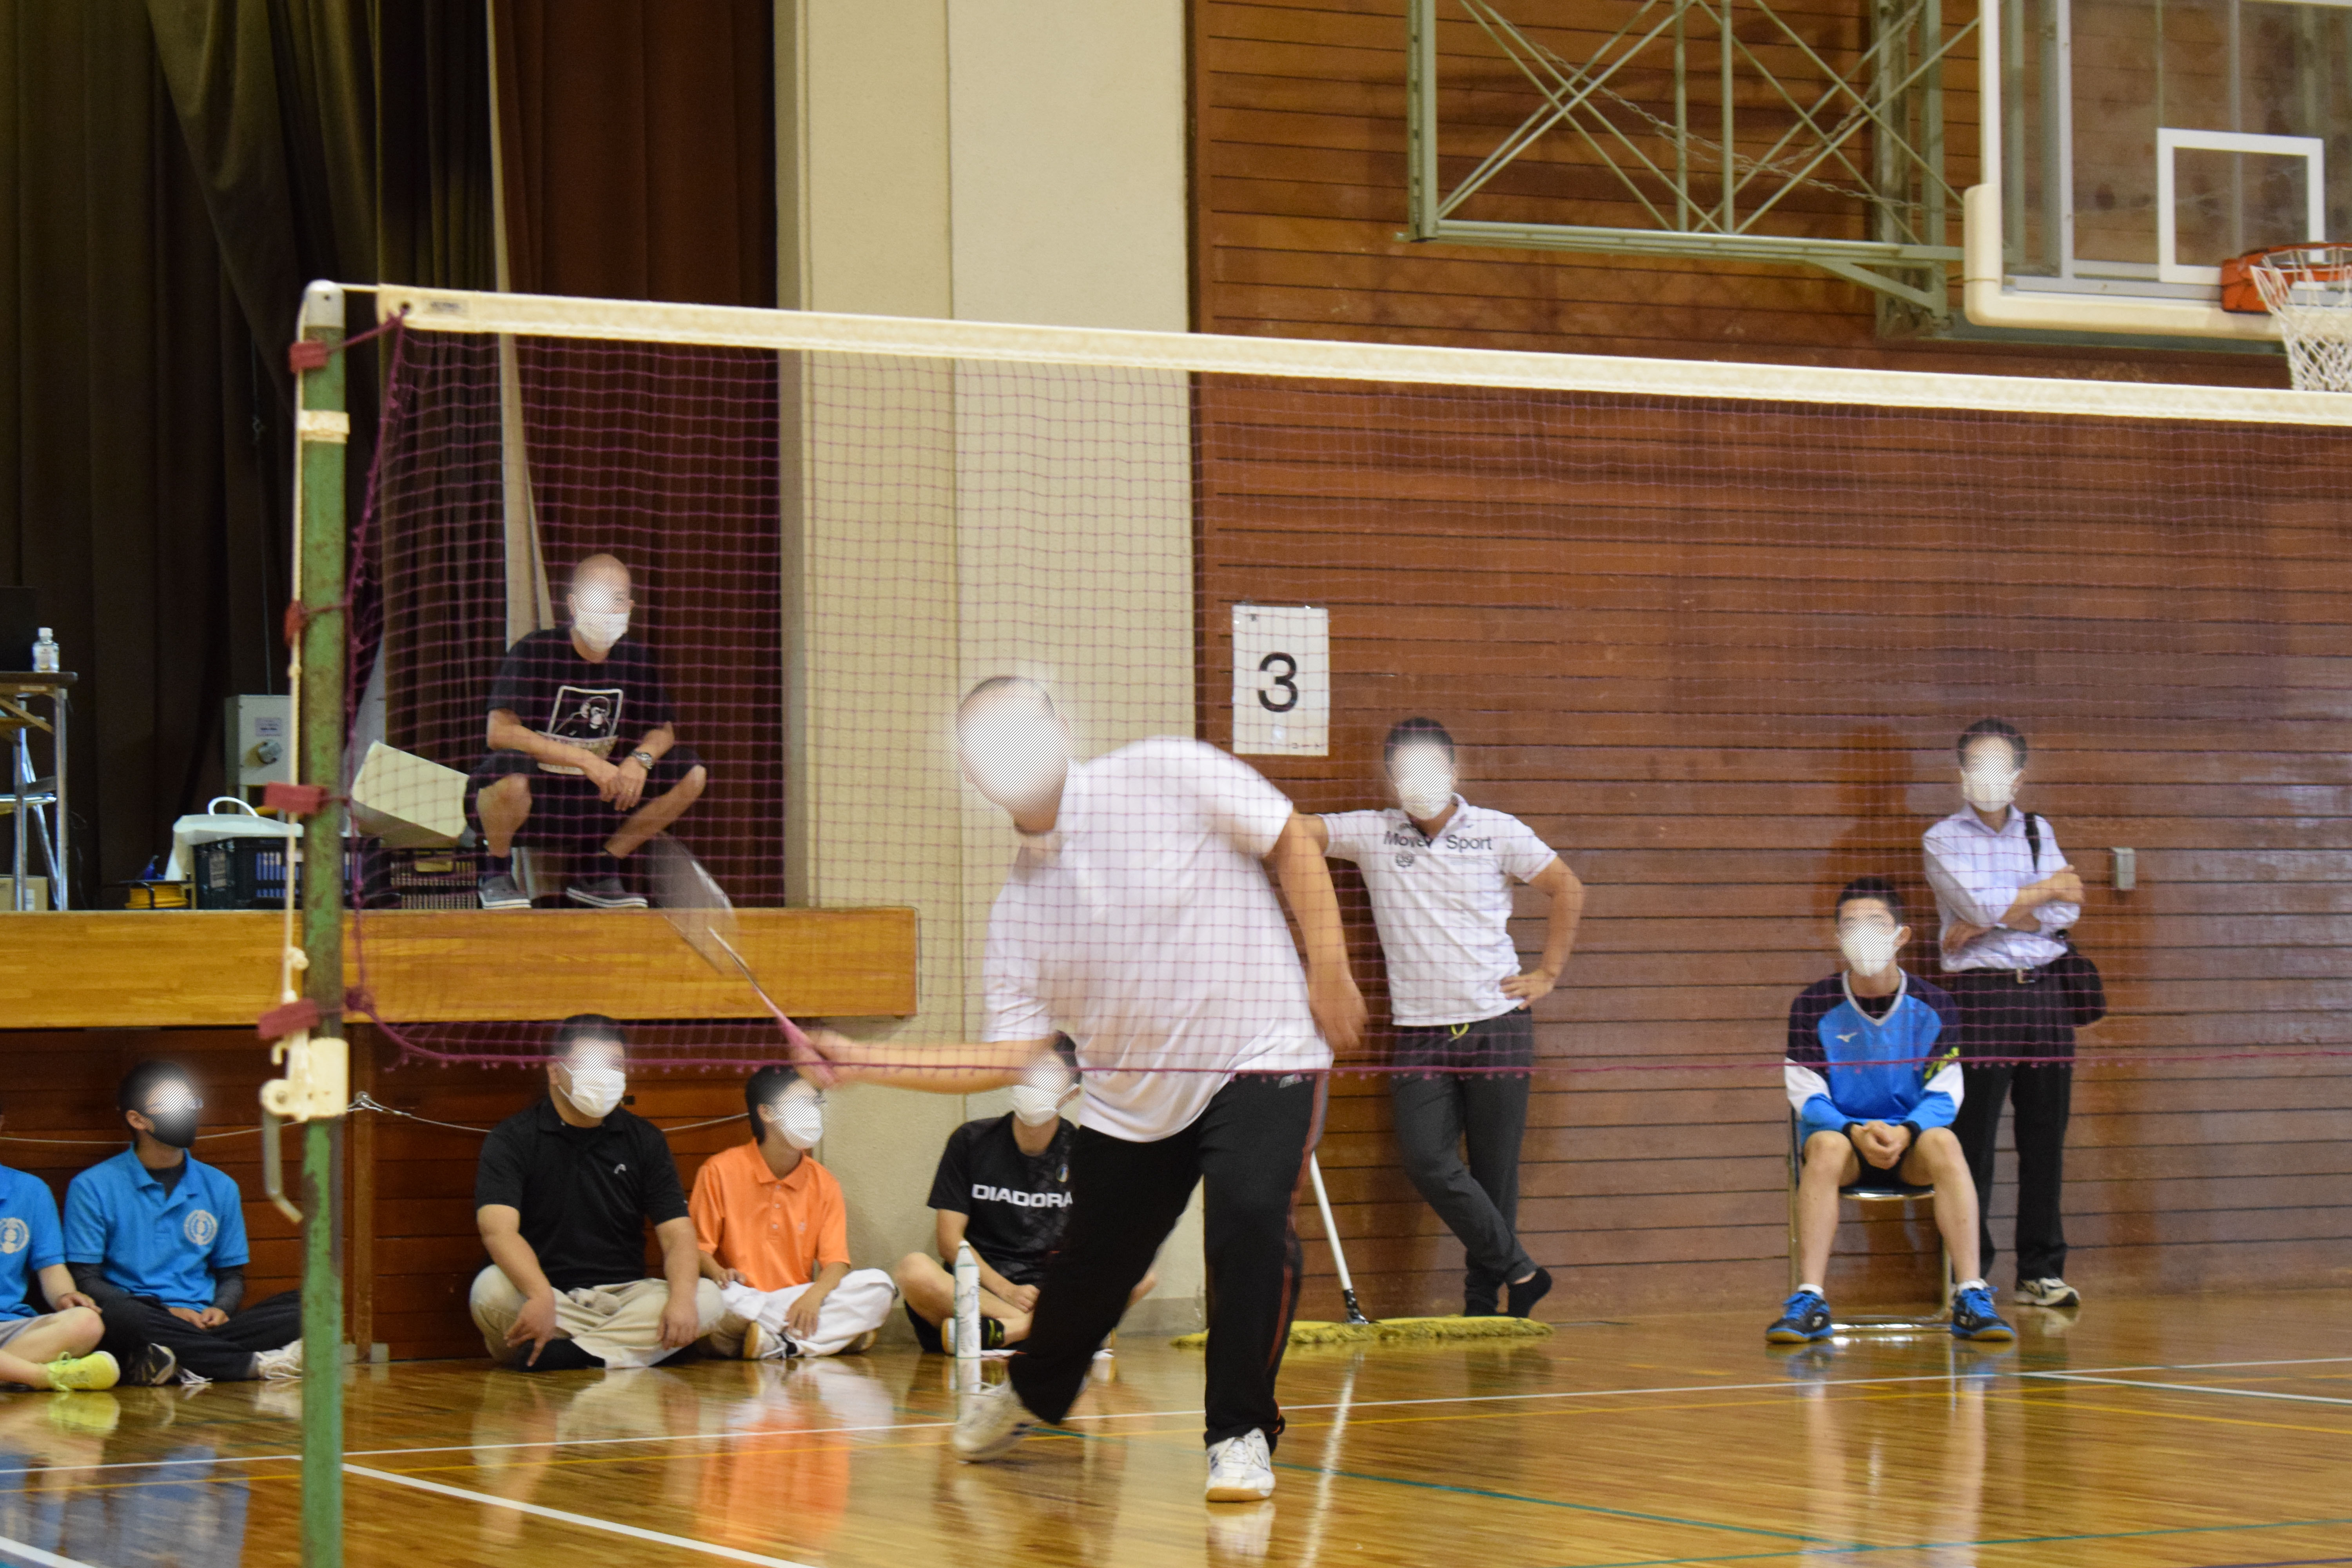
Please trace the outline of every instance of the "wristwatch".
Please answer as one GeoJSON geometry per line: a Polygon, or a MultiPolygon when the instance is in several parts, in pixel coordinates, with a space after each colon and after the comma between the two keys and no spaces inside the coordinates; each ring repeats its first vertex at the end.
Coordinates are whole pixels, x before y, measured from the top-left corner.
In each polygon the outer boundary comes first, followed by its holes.
{"type": "Polygon", "coordinates": [[[647,751],[638,750],[631,754],[631,759],[636,762],[648,772],[656,765],[656,758],[647,751]]]}

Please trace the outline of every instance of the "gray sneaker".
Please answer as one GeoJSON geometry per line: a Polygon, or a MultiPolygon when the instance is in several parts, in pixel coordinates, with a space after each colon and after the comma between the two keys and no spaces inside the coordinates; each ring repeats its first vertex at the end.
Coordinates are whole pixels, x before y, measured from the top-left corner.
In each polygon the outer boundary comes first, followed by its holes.
{"type": "Polygon", "coordinates": [[[486,910],[526,910],[531,907],[531,899],[521,890],[510,874],[494,874],[480,878],[478,889],[481,907],[486,910]]]}
{"type": "Polygon", "coordinates": [[[648,901],[644,896],[631,891],[617,875],[606,874],[573,880],[566,887],[565,896],[572,902],[596,909],[646,909],[648,901]]]}
{"type": "Polygon", "coordinates": [[[1002,1457],[1020,1442],[1038,1423],[1017,1396],[1009,1382],[996,1384],[966,1400],[950,1436],[950,1446],[957,1458],[966,1463],[984,1463],[1002,1457]]]}
{"type": "Polygon", "coordinates": [[[2046,1277],[2039,1279],[2021,1280],[2015,1293],[2016,1300],[2021,1304],[2048,1308],[2075,1307],[2081,1304],[2080,1292],[2059,1277],[2046,1277]]]}

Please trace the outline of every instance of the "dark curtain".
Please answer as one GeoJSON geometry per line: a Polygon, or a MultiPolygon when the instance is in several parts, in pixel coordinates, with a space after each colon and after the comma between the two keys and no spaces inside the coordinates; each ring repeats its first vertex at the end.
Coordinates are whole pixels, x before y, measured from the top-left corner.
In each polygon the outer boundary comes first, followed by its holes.
{"type": "Polygon", "coordinates": [[[775,248],[772,0],[494,0],[510,288],[524,292],[764,307],[775,304],[775,248]]]}
{"type": "MultiPolygon", "coordinates": [[[[285,347],[301,287],[313,278],[491,284],[486,34],[478,0],[0,0],[0,207],[11,227],[0,269],[0,580],[33,584],[80,685],[72,763],[76,902],[89,908],[100,885],[131,878],[167,843],[169,821],[219,788],[223,698],[282,689],[291,449],[285,347]],[[397,65],[397,90],[377,92],[380,60],[397,65]]],[[[375,379],[371,355],[352,364],[354,500],[372,447],[375,379]]]]}

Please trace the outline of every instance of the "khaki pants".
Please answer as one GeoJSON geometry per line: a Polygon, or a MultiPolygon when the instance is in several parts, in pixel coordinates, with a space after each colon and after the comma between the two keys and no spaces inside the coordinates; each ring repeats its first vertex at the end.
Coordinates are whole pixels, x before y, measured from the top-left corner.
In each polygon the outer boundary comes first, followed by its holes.
{"type": "Polygon", "coordinates": [[[883,1325],[898,1294],[888,1273],[877,1269],[859,1269],[848,1273],[822,1303],[814,1333],[806,1340],[790,1336],[785,1325],[789,1309],[811,1287],[803,1285],[766,1293],[743,1285],[730,1285],[722,1291],[726,1313],[710,1336],[709,1348],[720,1356],[739,1356],[747,1322],[757,1321],[771,1333],[772,1355],[790,1354],[818,1357],[836,1354],[867,1332],[883,1325]]]}
{"type": "MultiPolygon", "coordinates": [[[[556,1327],[611,1369],[651,1366],[677,1352],[661,1344],[661,1318],[668,1304],[669,1292],[666,1280],[645,1279],[609,1285],[556,1293],[556,1327]]],[[[524,1297],[495,1264],[479,1271],[470,1290],[469,1307],[491,1358],[504,1364],[519,1364],[530,1354],[529,1342],[511,1346],[504,1340],[524,1304],[524,1297]]],[[[727,1313],[718,1287],[706,1279],[697,1283],[698,1337],[711,1333],[727,1313]]]]}

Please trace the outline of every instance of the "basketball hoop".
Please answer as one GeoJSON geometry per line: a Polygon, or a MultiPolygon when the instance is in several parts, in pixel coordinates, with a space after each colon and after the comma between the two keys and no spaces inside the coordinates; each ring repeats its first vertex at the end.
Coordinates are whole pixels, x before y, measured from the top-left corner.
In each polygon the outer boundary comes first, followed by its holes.
{"type": "Polygon", "coordinates": [[[2352,393],[2352,246],[2309,242],[2266,252],[2247,268],[2265,307],[2278,321],[2289,358],[2293,384],[2296,389],[2352,393]]]}

